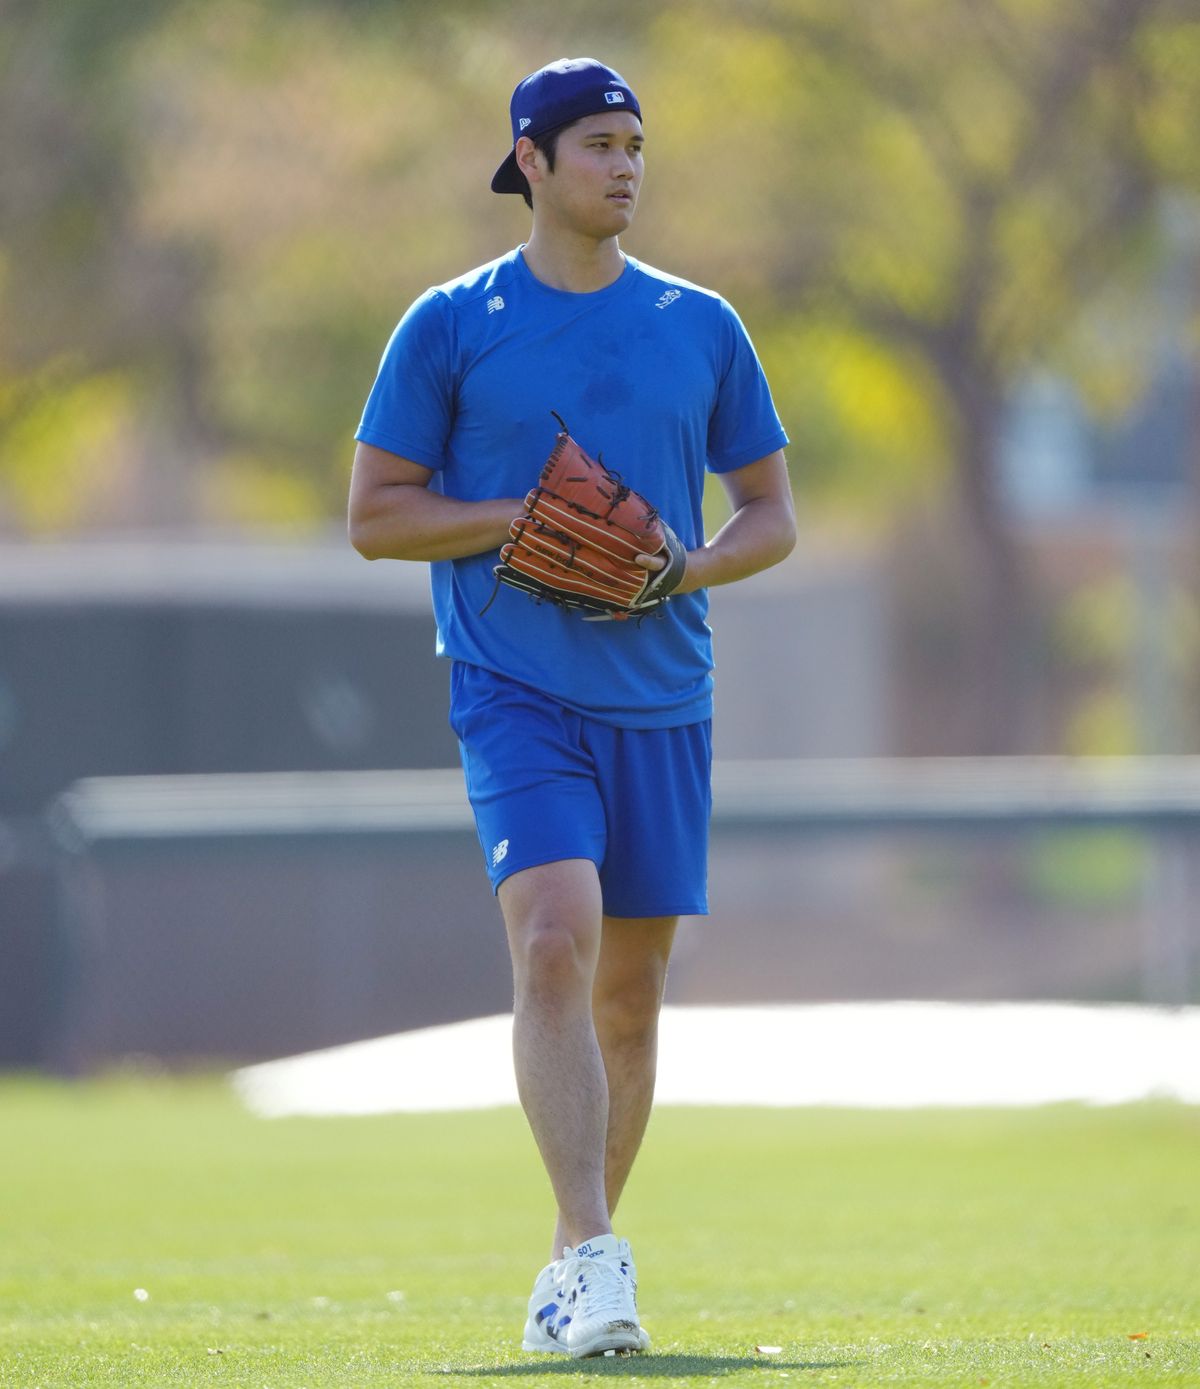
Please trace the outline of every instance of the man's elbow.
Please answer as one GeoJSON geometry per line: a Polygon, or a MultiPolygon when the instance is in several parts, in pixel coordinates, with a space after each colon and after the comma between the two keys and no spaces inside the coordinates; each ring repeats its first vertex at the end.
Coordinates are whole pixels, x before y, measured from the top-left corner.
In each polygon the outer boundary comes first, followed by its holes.
{"type": "Polygon", "coordinates": [[[351,545],[360,556],[368,560],[375,560],[383,557],[383,553],[379,546],[376,529],[365,520],[351,513],[348,519],[348,538],[351,545]]]}
{"type": "Polygon", "coordinates": [[[796,547],[798,536],[794,507],[789,496],[785,505],[781,506],[777,509],[777,523],[773,558],[771,563],[779,563],[788,557],[796,547]]]}

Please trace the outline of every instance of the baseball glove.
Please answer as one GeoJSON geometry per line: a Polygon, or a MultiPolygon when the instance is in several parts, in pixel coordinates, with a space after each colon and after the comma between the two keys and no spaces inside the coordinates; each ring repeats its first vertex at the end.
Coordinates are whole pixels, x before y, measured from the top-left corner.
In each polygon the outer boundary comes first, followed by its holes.
{"type": "Polygon", "coordinates": [[[501,548],[496,580],[562,607],[591,611],[593,620],[638,617],[659,609],[681,582],[686,565],[686,549],[648,501],[578,446],[559,415],[553,414],[562,429],[535,486],[525,498],[525,510],[510,525],[511,541],[501,548]],[[666,562],[660,570],[649,570],[635,562],[638,555],[661,555],[666,562]]]}

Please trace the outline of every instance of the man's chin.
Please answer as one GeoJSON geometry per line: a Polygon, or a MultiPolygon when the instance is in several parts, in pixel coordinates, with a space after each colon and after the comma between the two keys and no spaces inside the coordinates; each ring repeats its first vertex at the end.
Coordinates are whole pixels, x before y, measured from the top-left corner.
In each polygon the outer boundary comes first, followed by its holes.
{"type": "Polygon", "coordinates": [[[628,228],[632,222],[636,206],[632,204],[626,205],[614,204],[608,206],[605,210],[605,215],[600,220],[607,229],[606,235],[614,235],[628,228]]]}

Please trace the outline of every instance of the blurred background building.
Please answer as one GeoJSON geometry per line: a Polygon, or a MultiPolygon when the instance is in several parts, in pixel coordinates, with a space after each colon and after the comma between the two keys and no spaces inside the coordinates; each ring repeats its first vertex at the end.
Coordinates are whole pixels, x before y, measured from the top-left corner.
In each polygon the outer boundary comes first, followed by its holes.
{"type": "MultiPolygon", "coordinates": [[[[10,4],[0,12],[0,1063],[62,1060],[65,1017],[90,989],[73,920],[46,808],[80,776],[451,766],[454,758],[422,567],[364,563],[346,549],[341,527],[354,427],[387,335],[417,293],[515,245],[528,226],[523,204],[488,193],[514,83],[563,53],[596,53],[628,76],[646,111],[648,177],[629,252],[721,290],[749,325],[789,432],[802,545],[787,566],[713,595],[718,661],[717,755],[728,758],[1193,753],[1198,747],[1200,386],[1200,18],[1189,0],[916,0],[867,10],[810,0],[586,6],[576,0],[377,5],[357,0],[10,4]]],[[[680,1001],[790,997],[1136,997],[1153,846],[1127,831],[998,843],[717,849],[713,919],[688,926],[672,985],[680,1001]]],[[[148,1024],[112,1046],[172,1055],[253,1054],[429,1020],[428,991],[405,962],[406,925],[358,957],[356,985],[332,945],[404,900],[415,921],[433,889],[393,847],[375,846],[373,864],[334,855],[316,880],[274,858],[238,877],[226,862],[143,864],[120,899],[110,863],[96,864],[96,892],[126,905],[101,928],[145,940],[108,984],[111,1013],[181,1016],[190,997],[213,1025],[171,1040],[148,1024]],[[274,1033],[237,1029],[266,997],[252,972],[298,948],[282,925],[307,920],[306,973],[281,990],[274,1033]],[[212,950],[182,949],[185,892],[202,941],[204,888],[214,890],[212,950]],[[229,939],[260,941],[231,991],[229,939]],[[315,999],[313,980],[332,981],[337,1006],[315,999]]],[[[492,971],[441,1012],[504,1004],[491,901],[469,844],[454,868],[464,941],[492,971]]]]}

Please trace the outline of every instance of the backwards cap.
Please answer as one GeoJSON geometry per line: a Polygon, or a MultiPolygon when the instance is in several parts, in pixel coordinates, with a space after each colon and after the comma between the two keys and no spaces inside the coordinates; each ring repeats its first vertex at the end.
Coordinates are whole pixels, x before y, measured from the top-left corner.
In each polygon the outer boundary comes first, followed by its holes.
{"type": "Polygon", "coordinates": [[[631,111],[640,121],[641,113],[636,96],[621,76],[609,67],[591,58],[559,59],[529,75],[515,87],[510,103],[513,148],[492,177],[491,187],[494,192],[524,194],[528,184],[516,164],[515,147],[520,136],[536,137],[586,116],[614,109],[631,111]]]}

